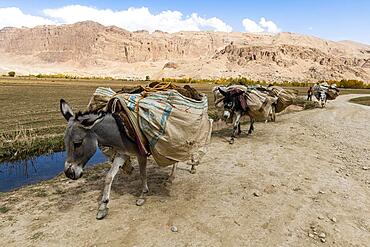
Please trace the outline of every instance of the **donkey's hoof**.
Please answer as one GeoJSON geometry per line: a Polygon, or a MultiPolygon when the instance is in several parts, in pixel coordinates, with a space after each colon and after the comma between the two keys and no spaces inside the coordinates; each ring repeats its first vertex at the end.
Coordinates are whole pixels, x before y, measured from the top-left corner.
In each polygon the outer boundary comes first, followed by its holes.
{"type": "Polygon", "coordinates": [[[136,205],[139,206],[140,206],[144,205],[144,204],[146,200],[144,198],[140,198],[136,201],[136,205]]]}
{"type": "Polygon", "coordinates": [[[229,142],[229,144],[234,144],[235,140],[233,139],[232,138],[229,142]]]}
{"type": "Polygon", "coordinates": [[[101,219],[105,218],[105,217],[108,213],[108,208],[103,209],[99,210],[96,216],[97,221],[98,220],[102,220],[101,219]]]}

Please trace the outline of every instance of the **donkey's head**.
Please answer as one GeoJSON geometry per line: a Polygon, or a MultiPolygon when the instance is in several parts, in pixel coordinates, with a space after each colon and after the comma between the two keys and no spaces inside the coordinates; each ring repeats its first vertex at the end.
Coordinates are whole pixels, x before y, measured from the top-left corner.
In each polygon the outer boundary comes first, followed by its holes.
{"type": "Polygon", "coordinates": [[[224,119],[229,119],[232,115],[233,112],[239,109],[235,109],[237,108],[237,103],[236,96],[239,96],[237,95],[233,95],[230,91],[226,90],[223,90],[221,87],[217,89],[219,90],[219,91],[223,96],[224,111],[223,116],[224,119]]]}
{"type": "Polygon", "coordinates": [[[100,122],[104,114],[80,113],[74,114],[71,108],[65,100],[61,99],[60,102],[60,109],[62,114],[68,123],[65,133],[64,140],[67,156],[64,169],[65,174],[68,178],[75,179],[79,179],[82,175],[84,166],[93,155],[96,151],[97,145],[97,138],[95,134],[91,129],[99,122],[100,122]]]}

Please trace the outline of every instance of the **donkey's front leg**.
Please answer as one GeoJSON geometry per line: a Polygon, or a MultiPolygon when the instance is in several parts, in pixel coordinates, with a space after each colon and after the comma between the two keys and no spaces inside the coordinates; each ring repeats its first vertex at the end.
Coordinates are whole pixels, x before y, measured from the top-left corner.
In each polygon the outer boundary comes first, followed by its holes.
{"type": "Polygon", "coordinates": [[[97,215],[96,214],[96,219],[100,220],[104,218],[108,213],[108,209],[107,204],[108,204],[110,195],[111,187],[113,180],[119,169],[125,162],[125,160],[129,158],[128,156],[121,155],[117,155],[114,159],[112,166],[109,171],[105,179],[105,187],[104,187],[102,199],[101,199],[97,215]]]}
{"type": "Polygon", "coordinates": [[[138,156],[137,159],[138,159],[140,174],[141,179],[142,183],[142,191],[140,196],[136,203],[137,206],[142,206],[145,202],[145,197],[146,195],[149,191],[147,184],[147,175],[146,171],[147,161],[147,157],[145,156],[138,156]]]}
{"type": "Polygon", "coordinates": [[[234,143],[234,138],[241,133],[239,133],[240,127],[240,122],[241,114],[240,112],[236,112],[236,118],[233,125],[233,132],[230,140],[229,143],[232,144],[234,143]]]}

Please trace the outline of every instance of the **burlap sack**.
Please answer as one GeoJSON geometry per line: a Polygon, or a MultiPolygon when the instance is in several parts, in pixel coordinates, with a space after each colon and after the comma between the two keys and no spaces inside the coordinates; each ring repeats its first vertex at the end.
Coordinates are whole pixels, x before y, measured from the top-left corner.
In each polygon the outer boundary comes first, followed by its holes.
{"type": "Polygon", "coordinates": [[[270,92],[270,96],[278,97],[277,98],[276,109],[276,113],[278,113],[282,111],[288,107],[289,105],[293,104],[294,99],[296,98],[296,94],[281,87],[277,86],[271,86],[266,89],[270,92]]]}
{"type": "Polygon", "coordinates": [[[204,94],[200,101],[188,98],[173,90],[149,93],[146,93],[146,98],[139,94],[114,94],[113,90],[105,88],[98,88],[89,103],[88,108],[93,110],[94,106],[104,108],[108,101],[116,97],[121,103],[126,105],[131,112],[130,117],[135,117],[133,125],[139,127],[139,129],[148,141],[151,153],[156,162],[160,166],[167,166],[180,161],[185,161],[199,159],[204,155],[206,147],[210,141],[212,126],[212,121],[208,116],[208,102],[207,98],[204,94]]]}
{"type": "Polygon", "coordinates": [[[274,98],[264,94],[256,90],[249,90],[245,95],[250,114],[255,120],[260,121],[266,120],[269,119],[269,116],[272,111],[272,105],[275,101],[274,98]]]}
{"type": "Polygon", "coordinates": [[[335,98],[339,96],[339,91],[331,88],[329,88],[327,92],[327,98],[328,100],[332,100],[337,99],[335,98]]]}

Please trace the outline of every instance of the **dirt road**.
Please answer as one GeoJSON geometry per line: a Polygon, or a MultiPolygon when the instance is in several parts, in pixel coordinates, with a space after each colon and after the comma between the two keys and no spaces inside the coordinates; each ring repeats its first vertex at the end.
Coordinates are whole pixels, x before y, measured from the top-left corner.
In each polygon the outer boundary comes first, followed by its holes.
{"type": "Polygon", "coordinates": [[[0,200],[2,208],[0,215],[0,246],[287,246],[370,246],[370,108],[346,102],[355,95],[345,95],[328,104],[327,108],[297,112],[279,116],[276,123],[258,123],[254,134],[250,137],[245,134],[231,146],[224,137],[231,131],[218,132],[213,137],[209,152],[195,175],[189,174],[187,165],[180,165],[176,181],[170,187],[163,184],[171,168],[161,169],[150,165],[149,178],[150,196],[144,206],[136,207],[135,200],[141,190],[137,168],[132,176],[119,173],[113,185],[109,215],[102,221],[94,220],[107,165],[100,166],[89,170],[81,180],[69,181],[63,176],[13,192],[1,194],[0,200]],[[176,226],[178,231],[173,233],[170,226],[176,226]]]}

